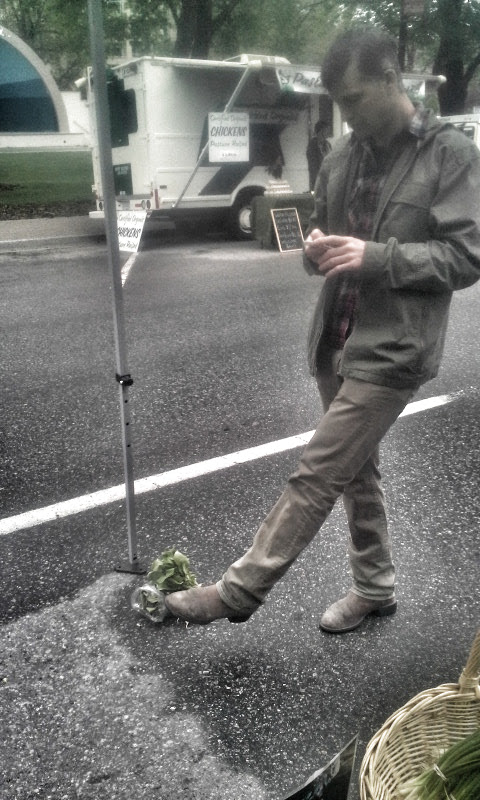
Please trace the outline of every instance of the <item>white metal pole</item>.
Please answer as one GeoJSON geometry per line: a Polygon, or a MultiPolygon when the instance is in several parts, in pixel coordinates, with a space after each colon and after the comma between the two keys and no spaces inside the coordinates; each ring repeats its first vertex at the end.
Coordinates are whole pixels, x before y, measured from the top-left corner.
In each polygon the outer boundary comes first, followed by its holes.
{"type": "Polygon", "coordinates": [[[116,365],[116,379],[119,385],[119,393],[126,495],[128,550],[128,562],[121,562],[115,567],[120,571],[139,573],[145,572],[138,559],[135,514],[133,464],[131,436],[131,419],[129,403],[129,388],[133,382],[127,366],[125,335],[124,313],[114,180],[111,146],[111,137],[108,104],[105,51],[101,0],[88,0],[88,8],[96,123],[103,195],[108,257],[113,286],[113,311],[116,365]]]}

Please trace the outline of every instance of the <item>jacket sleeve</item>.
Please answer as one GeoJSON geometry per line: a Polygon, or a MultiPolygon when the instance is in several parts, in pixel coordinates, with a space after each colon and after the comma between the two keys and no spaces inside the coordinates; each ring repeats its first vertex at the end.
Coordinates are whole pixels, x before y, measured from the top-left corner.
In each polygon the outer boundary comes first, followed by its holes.
{"type": "MultiPolygon", "coordinates": [[[[400,235],[386,236],[384,241],[367,242],[362,275],[363,280],[383,280],[390,288],[433,293],[449,292],[470,286],[480,278],[480,151],[463,134],[451,133],[436,150],[434,167],[436,174],[431,179],[429,186],[436,185],[429,206],[425,211],[427,234],[422,241],[408,241],[408,230],[401,230],[400,235]]],[[[405,202],[399,213],[408,218],[409,209],[405,202]]],[[[412,207],[409,213],[421,215],[423,209],[412,207]]],[[[414,230],[416,222],[412,216],[410,230],[414,230]]]]}
{"type": "MultiPolygon", "coordinates": [[[[327,214],[326,187],[329,161],[327,155],[317,176],[314,191],[314,209],[310,217],[306,233],[307,236],[314,228],[320,228],[324,233],[328,233],[327,224],[327,214]]],[[[319,277],[319,274],[316,263],[307,258],[304,252],[303,257],[303,264],[304,268],[309,275],[313,275],[319,277]]]]}

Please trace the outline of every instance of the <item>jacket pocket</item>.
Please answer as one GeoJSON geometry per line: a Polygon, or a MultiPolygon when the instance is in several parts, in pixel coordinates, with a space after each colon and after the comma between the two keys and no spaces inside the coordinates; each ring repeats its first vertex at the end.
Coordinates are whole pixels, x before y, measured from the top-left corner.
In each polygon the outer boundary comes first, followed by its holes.
{"type": "Polygon", "coordinates": [[[410,242],[422,242],[429,238],[431,196],[432,188],[428,183],[410,182],[399,187],[393,194],[384,210],[383,219],[379,224],[377,241],[386,241],[393,236],[399,243],[410,242]]]}
{"type": "Polygon", "coordinates": [[[400,203],[408,205],[414,205],[416,208],[429,210],[431,203],[431,184],[422,182],[411,181],[398,187],[392,196],[390,203],[400,203]]]}

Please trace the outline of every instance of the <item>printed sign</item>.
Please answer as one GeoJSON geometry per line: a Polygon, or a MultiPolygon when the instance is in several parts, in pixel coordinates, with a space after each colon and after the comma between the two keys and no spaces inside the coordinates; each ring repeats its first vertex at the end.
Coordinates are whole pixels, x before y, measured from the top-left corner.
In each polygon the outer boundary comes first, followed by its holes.
{"type": "Polygon", "coordinates": [[[284,800],[347,800],[356,751],[357,737],[356,735],[327,765],[313,774],[302,787],[282,799],[284,800]]]}
{"type": "Polygon", "coordinates": [[[298,109],[282,107],[276,108],[253,107],[248,110],[250,123],[272,124],[279,125],[285,125],[297,121],[299,114],[298,109]]]}
{"type": "Polygon", "coordinates": [[[282,90],[288,90],[301,93],[318,94],[325,94],[325,90],[322,85],[321,78],[321,74],[319,70],[306,70],[294,67],[283,66],[276,69],[277,79],[282,90]]]}
{"type": "Polygon", "coordinates": [[[296,208],[280,208],[270,210],[273,221],[279,249],[282,252],[289,251],[302,250],[304,242],[298,212],[296,208]]]}
{"type": "Polygon", "coordinates": [[[420,78],[417,79],[413,78],[404,78],[403,82],[406,89],[411,95],[415,95],[418,97],[425,97],[426,91],[426,82],[420,78]]]}
{"type": "Polygon", "coordinates": [[[119,245],[120,251],[129,252],[133,253],[137,252],[139,245],[146,217],[146,211],[137,210],[139,211],[121,211],[117,212],[117,221],[119,245]]]}
{"type": "Polygon", "coordinates": [[[241,112],[222,113],[212,112],[208,114],[209,134],[209,159],[210,163],[227,162],[249,162],[249,113],[241,112]]]}

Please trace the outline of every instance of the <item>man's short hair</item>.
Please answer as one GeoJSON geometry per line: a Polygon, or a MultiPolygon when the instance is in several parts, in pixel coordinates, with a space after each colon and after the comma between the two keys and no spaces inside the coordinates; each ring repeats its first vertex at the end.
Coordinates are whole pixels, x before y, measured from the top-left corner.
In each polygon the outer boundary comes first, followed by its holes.
{"type": "Polygon", "coordinates": [[[402,87],[402,78],[398,58],[398,52],[396,40],[382,28],[374,28],[357,28],[351,29],[339,36],[330,47],[323,62],[322,71],[322,82],[329,93],[333,91],[343,77],[346,70],[352,62],[356,63],[362,76],[366,78],[382,78],[386,68],[393,68],[402,87]]]}

